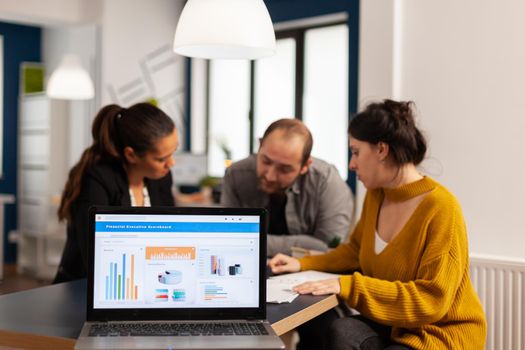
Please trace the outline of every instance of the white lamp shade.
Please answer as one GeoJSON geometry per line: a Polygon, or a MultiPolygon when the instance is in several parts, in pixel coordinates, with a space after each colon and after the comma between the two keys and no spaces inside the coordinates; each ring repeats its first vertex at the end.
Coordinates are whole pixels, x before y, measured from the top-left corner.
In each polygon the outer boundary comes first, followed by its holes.
{"type": "Polygon", "coordinates": [[[73,54],[68,54],[63,57],[58,67],[51,75],[48,81],[47,88],[47,93],[49,97],[57,99],[62,99],[77,100],[90,99],[94,97],[94,89],[92,81],[88,73],[82,66],[79,57],[73,54]]]}
{"type": "Polygon", "coordinates": [[[213,59],[255,59],[273,55],[276,51],[275,35],[271,19],[263,0],[188,0],[182,12],[176,29],[174,41],[174,51],[179,54],[190,57],[213,59]]]}

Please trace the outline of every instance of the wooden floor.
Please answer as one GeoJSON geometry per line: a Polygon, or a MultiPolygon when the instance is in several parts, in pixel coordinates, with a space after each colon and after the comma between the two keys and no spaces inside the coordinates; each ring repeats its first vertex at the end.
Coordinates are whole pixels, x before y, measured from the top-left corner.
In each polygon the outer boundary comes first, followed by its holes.
{"type": "Polygon", "coordinates": [[[6,294],[39,287],[49,285],[51,281],[45,281],[37,279],[33,277],[17,274],[16,264],[8,264],[4,266],[4,271],[3,280],[0,280],[0,295],[6,294]]]}

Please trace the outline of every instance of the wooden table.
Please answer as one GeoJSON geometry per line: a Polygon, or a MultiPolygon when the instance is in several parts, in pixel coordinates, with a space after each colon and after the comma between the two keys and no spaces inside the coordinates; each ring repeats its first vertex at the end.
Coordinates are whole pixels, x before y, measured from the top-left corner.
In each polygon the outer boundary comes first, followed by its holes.
{"type": "MultiPolygon", "coordinates": [[[[8,348],[47,350],[48,349],[72,349],[79,334],[86,317],[86,279],[71,282],[48,286],[11,294],[0,296],[0,350],[8,348]]],[[[289,304],[267,304],[267,317],[276,333],[283,337],[298,326],[336,306],[338,301],[335,295],[322,296],[302,295],[289,304]]]]}

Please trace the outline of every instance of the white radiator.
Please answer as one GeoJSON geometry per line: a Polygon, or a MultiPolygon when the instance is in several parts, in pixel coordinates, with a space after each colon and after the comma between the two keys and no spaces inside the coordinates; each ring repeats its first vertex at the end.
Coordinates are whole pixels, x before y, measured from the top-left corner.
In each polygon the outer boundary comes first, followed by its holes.
{"type": "Polygon", "coordinates": [[[486,350],[525,350],[525,259],[510,259],[502,257],[476,254],[471,254],[470,261],[471,280],[484,308],[488,324],[486,350]]]}

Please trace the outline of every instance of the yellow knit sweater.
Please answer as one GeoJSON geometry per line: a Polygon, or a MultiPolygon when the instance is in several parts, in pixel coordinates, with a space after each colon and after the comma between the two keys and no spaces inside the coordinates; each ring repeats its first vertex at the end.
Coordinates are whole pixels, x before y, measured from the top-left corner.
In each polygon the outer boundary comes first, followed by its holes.
{"type": "Polygon", "coordinates": [[[340,277],[341,290],[340,297],[350,306],[371,320],[392,327],[391,337],[393,341],[418,349],[483,349],[486,337],[486,323],[482,307],[470,281],[468,246],[466,228],[459,203],[447,189],[428,177],[395,189],[369,191],[366,196],[361,217],[348,243],[340,245],[337,249],[324,255],[301,258],[301,270],[319,270],[340,273],[356,270],[361,271],[340,277]],[[424,193],[428,193],[403,228],[379,255],[375,255],[375,233],[379,208],[385,196],[394,201],[403,201],[424,193]]]}

